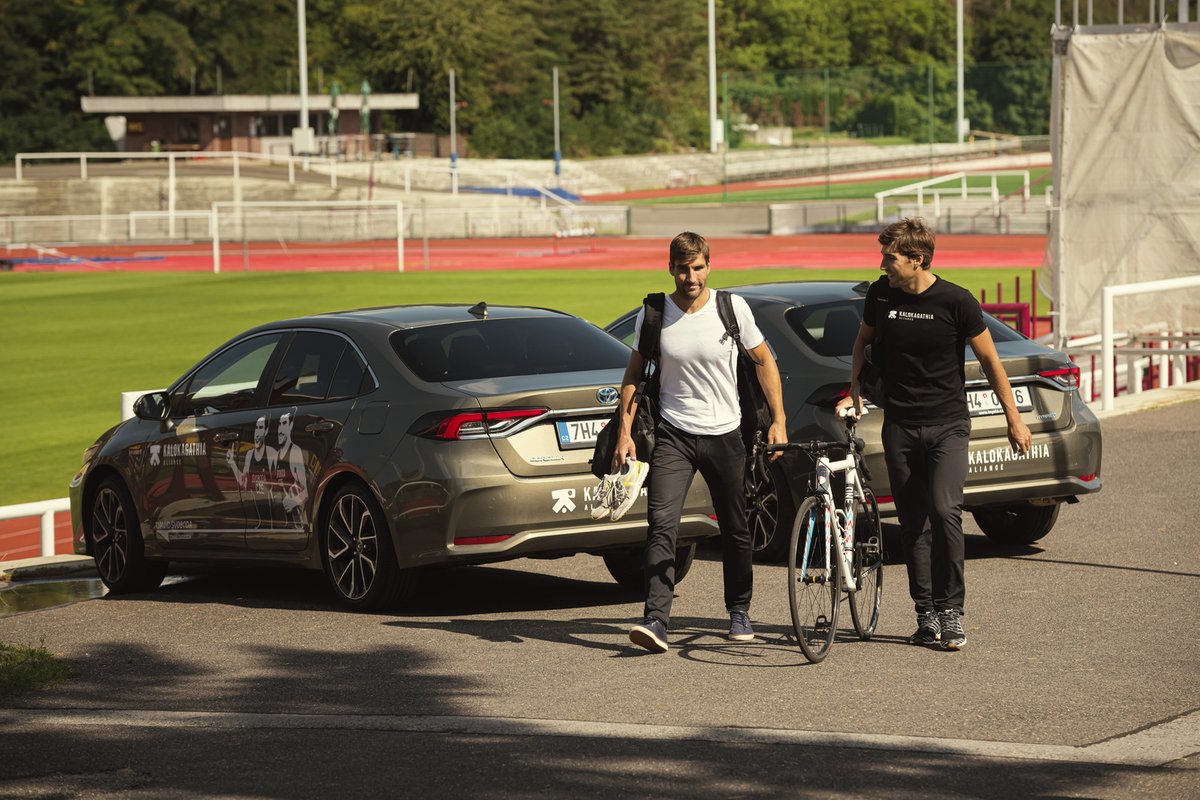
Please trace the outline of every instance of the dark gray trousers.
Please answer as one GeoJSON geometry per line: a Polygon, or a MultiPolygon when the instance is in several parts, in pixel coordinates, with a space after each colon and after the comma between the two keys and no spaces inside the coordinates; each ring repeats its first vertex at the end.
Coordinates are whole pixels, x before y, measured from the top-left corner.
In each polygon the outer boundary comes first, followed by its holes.
{"type": "Polygon", "coordinates": [[[888,473],[902,532],[911,595],[917,612],[954,609],[962,613],[965,596],[965,548],[962,520],[963,489],[967,473],[970,419],[935,425],[914,425],[884,421],[882,436],[888,473]]]}
{"type": "Polygon", "coordinates": [[[692,435],[661,421],[656,430],[656,440],[650,463],[648,498],[649,527],[645,552],[645,616],[669,623],[675,583],[675,551],[682,509],[694,475],[698,470],[708,486],[721,532],[725,603],[728,611],[748,611],[752,593],[752,544],[746,516],[744,490],[745,451],[739,430],[718,436],[692,435]]]}

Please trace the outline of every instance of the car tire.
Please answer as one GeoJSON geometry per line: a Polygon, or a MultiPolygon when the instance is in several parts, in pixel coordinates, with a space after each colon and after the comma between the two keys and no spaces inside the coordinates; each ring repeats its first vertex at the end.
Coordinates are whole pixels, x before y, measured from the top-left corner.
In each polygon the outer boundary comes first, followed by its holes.
{"type": "MultiPolygon", "coordinates": [[[[642,550],[623,550],[603,554],[603,561],[610,574],[619,585],[629,591],[641,594],[645,591],[645,585],[643,565],[644,555],[642,550]]],[[[692,566],[697,548],[695,541],[677,547],[675,561],[675,583],[679,584],[686,577],[692,566]]]]}
{"type": "Polygon", "coordinates": [[[373,611],[392,609],[399,605],[411,590],[412,576],[399,567],[385,515],[372,494],[366,487],[353,483],[344,486],[336,492],[322,516],[320,544],[324,571],[334,594],[341,603],[356,610],[373,611]]]}
{"type": "Polygon", "coordinates": [[[795,505],[786,473],[781,465],[782,459],[766,463],[766,479],[756,488],[750,488],[746,501],[747,520],[753,543],[755,561],[777,563],[785,561],[788,555],[791,531],[795,516],[795,505]]]}
{"type": "Polygon", "coordinates": [[[1038,506],[1023,504],[994,508],[980,509],[973,511],[974,518],[979,527],[988,538],[998,543],[1008,545],[1017,545],[1030,544],[1039,540],[1048,534],[1055,524],[1061,504],[1055,503],[1050,505],[1038,506]]]}
{"type": "Polygon", "coordinates": [[[101,580],[112,594],[125,594],[152,590],[160,585],[167,571],[168,562],[146,558],[143,538],[134,504],[125,485],[116,478],[108,477],[100,483],[91,499],[88,528],[93,554],[101,580]]]}

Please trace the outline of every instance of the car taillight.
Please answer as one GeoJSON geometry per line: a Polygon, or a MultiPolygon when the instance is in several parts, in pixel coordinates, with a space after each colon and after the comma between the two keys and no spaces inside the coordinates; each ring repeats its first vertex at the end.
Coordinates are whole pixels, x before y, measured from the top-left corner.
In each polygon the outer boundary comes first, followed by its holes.
{"type": "Polygon", "coordinates": [[[541,417],[548,413],[547,408],[527,408],[478,411],[464,411],[437,413],[424,416],[413,425],[410,432],[421,437],[444,440],[457,440],[481,438],[496,435],[504,435],[525,421],[541,417]]]}
{"type": "Polygon", "coordinates": [[[1064,367],[1048,370],[1038,372],[1039,377],[1047,378],[1055,382],[1064,388],[1069,389],[1077,389],[1079,385],[1080,373],[1079,367],[1072,364],[1064,367]]]}
{"type": "Polygon", "coordinates": [[[849,383],[836,383],[824,385],[813,392],[806,401],[808,404],[831,409],[835,408],[838,402],[849,395],[850,389],[849,383]]]}
{"type": "Polygon", "coordinates": [[[1079,476],[1078,475],[1078,479],[1084,482],[1089,482],[1094,481],[1098,476],[1097,472],[1079,476]]]}

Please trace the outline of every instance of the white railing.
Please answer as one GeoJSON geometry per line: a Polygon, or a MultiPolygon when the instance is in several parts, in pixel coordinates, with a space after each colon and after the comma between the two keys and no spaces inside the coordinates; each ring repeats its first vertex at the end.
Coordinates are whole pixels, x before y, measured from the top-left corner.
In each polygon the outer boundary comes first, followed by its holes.
{"type": "Polygon", "coordinates": [[[169,174],[173,179],[176,160],[230,160],[232,164],[232,175],[236,180],[240,175],[240,163],[241,159],[265,161],[272,164],[286,162],[289,172],[289,183],[294,183],[296,163],[300,163],[302,170],[309,171],[310,164],[327,164],[330,169],[330,186],[337,188],[337,159],[316,156],[276,155],[272,153],[259,153],[244,151],[185,151],[181,152],[64,152],[18,153],[15,157],[15,177],[18,182],[24,179],[23,167],[25,163],[36,161],[49,161],[78,160],[80,167],[80,179],[88,180],[88,161],[167,160],[169,174]]]}
{"type": "MultiPolygon", "coordinates": [[[[134,211],[115,214],[43,216],[0,216],[0,251],[33,250],[40,256],[52,256],[101,268],[84,257],[59,251],[58,247],[162,241],[209,242],[211,237],[211,207],[207,210],[176,211],[174,215],[164,211],[134,211]],[[173,215],[176,225],[172,231],[170,223],[173,215]]],[[[581,206],[540,208],[532,204],[503,205],[500,197],[494,195],[492,204],[442,206],[421,201],[404,202],[405,238],[444,238],[529,237],[551,236],[564,228],[592,225],[599,235],[626,235],[628,231],[628,206],[581,206]]],[[[269,241],[300,241],[305,239],[304,230],[287,234],[282,225],[264,238],[269,241]]],[[[288,219],[287,229],[292,232],[304,217],[297,215],[288,219]]],[[[318,207],[332,201],[308,201],[318,207]]],[[[363,206],[367,201],[344,201],[363,206]]],[[[393,200],[378,200],[379,204],[398,202],[393,200]]],[[[338,239],[349,240],[353,237],[342,234],[338,239]]],[[[385,236],[373,238],[391,238],[390,230],[385,236]]]]}
{"type": "Polygon", "coordinates": [[[1028,200],[1031,194],[1030,170],[995,170],[982,172],[958,172],[909,184],[875,193],[877,216],[877,222],[882,223],[884,219],[884,200],[889,197],[916,195],[919,215],[923,214],[926,193],[933,198],[935,218],[940,216],[940,203],[942,194],[957,196],[964,199],[971,195],[985,195],[992,201],[994,214],[999,214],[1000,197],[998,183],[998,178],[1004,176],[1023,176],[1023,199],[1028,200]],[[986,177],[991,179],[988,186],[968,186],[970,177],[986,177]],[[957,181],[959,187],[943,189],[932,187],[957,181]]]}
{"type": "Polygon", "coordinates": [[[1114,352],[1114,327],[1113,322],[1115,297],[1175,290],[1179,289],[1200,287],[1200,276],[1128,284],[1119,286],[1107,286],[1102,288],[1101,331],[1102,374],[1103,375],[1102,406],[1103,410],[1110,410],[1114,407],[1115,387],[1116,381],[1112,368],[1114,352]]]}
{"type": "Polygon", "coordinates": [[[40,542],[41,556],[45,557],[55,555],[55,532],[54,513],[59,512],[70,512],[70,498],[64,498],[4,506],[0,507],[0,520],[10,520],[36,516],[40,516],[40,542]]]}

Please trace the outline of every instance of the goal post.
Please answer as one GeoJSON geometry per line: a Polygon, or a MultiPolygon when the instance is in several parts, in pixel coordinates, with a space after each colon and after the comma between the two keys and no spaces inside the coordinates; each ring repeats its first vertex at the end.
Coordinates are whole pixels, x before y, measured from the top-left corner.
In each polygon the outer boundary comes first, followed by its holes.
{"type": "Polygon", "coordinates": [[[376,269],[382,264],[404,272],[404,242],[405,224],[403,202],[394,200],[366,201],[330,201],[214,201],[210,209],[213,273],[220,274],[222,266],[222,244],[239,246],[243,269],[251,269],[251,259],[285,269],[376,269]]]}

